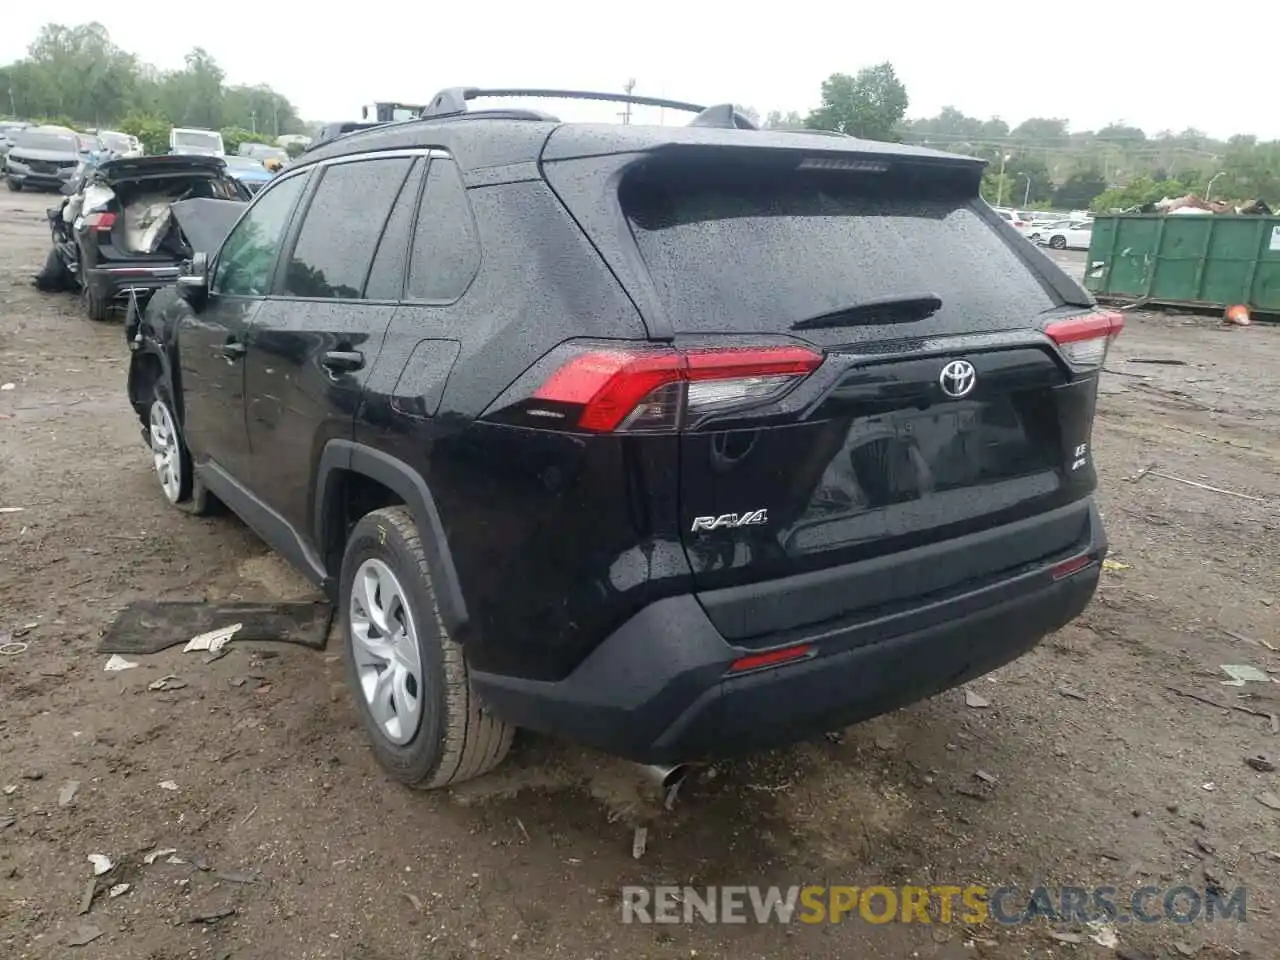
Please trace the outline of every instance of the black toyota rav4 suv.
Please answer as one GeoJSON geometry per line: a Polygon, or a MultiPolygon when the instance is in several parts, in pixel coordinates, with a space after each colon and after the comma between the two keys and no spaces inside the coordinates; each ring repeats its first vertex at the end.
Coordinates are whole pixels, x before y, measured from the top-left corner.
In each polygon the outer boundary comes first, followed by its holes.
{"type": "Polygon", "coordinates": [[[1015,658],[1082,611],[1094,592],[1105,547],[1090,440],[1100,367],[1122,323],[980,200],[981,161],[906,146],[755,128],[730,106],[706,108],[684,127],[563,123],[540,111],[467,109],[477,89],[440,93],[420,119],[352,133],[314,151],[262,190],[216,250],[198,253],[177,285],[156,294],[135,326],[129,387],[166,498],[194,514],[225,503],[337,603],[354,697],[381,762],[403,782],[436,787],[483,773],[505,756],[515,726],[550,731],[640,762],[668,764],[779,745],[840,728],[965,682],[1015,658]]]}

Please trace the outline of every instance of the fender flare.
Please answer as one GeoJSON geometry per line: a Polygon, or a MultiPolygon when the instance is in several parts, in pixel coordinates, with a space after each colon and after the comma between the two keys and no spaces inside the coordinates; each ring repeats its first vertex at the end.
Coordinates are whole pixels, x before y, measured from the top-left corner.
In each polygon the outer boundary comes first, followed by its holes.
{"type": "MultiPolygon", "coordinates": [[[[464,639],[469,617],[458,576],[435,499],[423,478],[405,462],[375,449],[349,440],[333,439],[325,445],[318,464],[314,504],[313,525],[317,544],[326,544],[332,523],[339,522],[335,500],[340,484],[334,476],[340,470],[363,475],[394,491],[406,504],[417,525],[432,578],[433,589],[441,618],[451,637],[458,642],[464,639]]],[[[339,571],[330,571],[330,579],[336,583],[339,571]]]]}

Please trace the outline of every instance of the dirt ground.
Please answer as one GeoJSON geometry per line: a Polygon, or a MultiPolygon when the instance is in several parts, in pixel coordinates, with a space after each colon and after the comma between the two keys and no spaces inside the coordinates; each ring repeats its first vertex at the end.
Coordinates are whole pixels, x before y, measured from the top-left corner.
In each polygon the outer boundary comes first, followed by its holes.
{"type": "Polygon", "coordinates": [[[234,517],[195,520],[165,506],[123,391],[127,352],[119,323],[90,324],[71,295],[39,295],[28,283],[48,247],[42,213],[54,196],[3,193],[0,208],[0,507],[23,509],[0,514],[0,629],[19,643],[0,653],[0,956],[43,957],[403,960],[482,957],[817,958],[1272,958],[1280,956],[1280,814],[1256,798],[1280,792],[1280,774],[1249,767],[1246,756],[1280,757],[1280,739],[1266,717],[1215,707],[1169,690],[1280,713],[1280,686],[1223,686],[1222,663],[1280,671],[1280,422],[1280,328],[1222,329],[1212,318],[1135,313],[1107,365],[1094,444],[1114,559],[1096,601],[1080,620],[998,673],[955,691],[816,743],[714,768],[686,784],[670,812],[651,799],[628,764],[527,735],[496,774],[451,792],[416,794],[387,781],[364,745],[335,649],[243,644],[212,665],[176,647],[124,673],[107,673],[97,642],[117,609],[134,598],[309,598],[310,589],[234,517]],[[621,923],[620,887],[659,884],[800,884],[1175,887],[1247,887],[1247,922],[1116,924],[1119,946],[1080,922],[1004,924],[646,925],[621,923]],[[80,913],[94,853],[115,861],[87,915],[80,913]],[[1125,480],[1154,462],[1159,472],[1263,499],[1245,499],[1156,477],[1125,480]],[[644,856],[633,858],[633,829],[648,827],[644,856]],[[148,684],[172,673],[181,688],[154,692],[148,684]],[[1138,358],[1181,359],[1182,365],[1140,365],[1138,358]]]}

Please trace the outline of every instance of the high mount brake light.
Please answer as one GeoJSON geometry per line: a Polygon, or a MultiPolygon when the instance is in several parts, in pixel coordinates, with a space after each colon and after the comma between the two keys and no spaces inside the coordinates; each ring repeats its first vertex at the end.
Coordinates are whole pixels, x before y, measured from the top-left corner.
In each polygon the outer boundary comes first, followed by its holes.
{"type": "Polygon", "coordinates": [[[822,354],[806,347],[788,345],[750,348],[678,349],[667,347],[609,347],[578,349],[569,354],[522,404],[524,414],[550,427],[555,419],[562,428],[599,432],[669,432],[702,417],[775,398],[816,369],[822,363],[822,354]]]}
{"type": "Polygon", "coordinates": [[[111,212],[99,212],[88,215],[86,218],[87,223],[91,228],[99,230],[110,230],[113,226],[116,219],[115,213],[111,212]]]}
{"type": "Polygon", "coordinates": [[[1044,331],[1059,347],[1063,354],[1074,367],[1081,369],[1094,369],[1102,366],[1111,343],[1122,331],[1124,324],[1123,314],[1113,311],[1097,311],[1092,313],[1056,321],[1049,324],[1044,331]]]}

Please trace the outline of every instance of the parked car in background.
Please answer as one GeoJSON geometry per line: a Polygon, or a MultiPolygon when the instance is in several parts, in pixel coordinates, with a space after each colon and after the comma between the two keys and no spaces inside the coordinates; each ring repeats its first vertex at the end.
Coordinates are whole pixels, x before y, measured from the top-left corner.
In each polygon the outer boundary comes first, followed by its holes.
{"type": "Polygon", "coordinates": [[[5,159],[18,133],[30,126],[26,121],[5,120],[0,122],[0,173],[5,169],[5,159]]]}
{"type": "Polygon", "coordinates": [[[98,131],[98,137],[103,143],[111,157],[115,159],[141,156],[142,152],[136,138],[122,132],[114,131],[98,131]]]}
{"type": "Polygon", "coordinates": [[[1088,249],[1091,243],[1092,229],[1092,221],[1063,221],[1042,229],[1037,242],[1055,249],[1088,249]]]}
{"type": "Polygon", "coordinates": [[[251,193],[255,193],[264,185],[272,179],[275,174],[260,161],[251,157],[239,156],[230,156],[224,158],[228,174],[241,182],[251,193]]]}
{"type": "Polygon", "coordinates": [[[49,212],[53,249],[37,283],[44,289],[60,289],[79,285],[87,317],[96,321],[105,320],[112,305],[126,301],[132,291],[144,302],[154,290],[176,279],[179,265],[192,254],[173,222],[171,207],[186,200],[249,201],[251,191],[227,173],[223,159],[214,157],[169,155],[111,160],[87,170],[63,205],[49,212]]]}
{"type": "Polygon", "coordinates": [[[27,127],[18,133],[6,158],[5,177],[10,190],[17,191],[27,188],[51,190],[58,190],[73,177],[83,158],[79,136],[68,128],[57,126],[27,127]]]}
{"type": "Polygon", "coordinates": [[[189,155],[201,155],[225,157],[226,153],[221,133],[213,130],[194,128],[173,128],[170,132],[170,154],[189,155]]]}
{"type": "Polygon", "coordinates": [[[261,143],[247,142],[239,145],[237,152],[239,156],[251,158],[259,162],[268,169],[274,171],[281,169],[290,160],[286,148],[261,143]]]}
{"type": "Polygon", "coordinates": [[[1074,221],[1060,217],[1034,220],[1025,232],[1028,239],[1038,243],[1047,229],[1064,228],[1074,221]]]}
{"type": "Polygon", "coordinates": [[[1004,219],[1010,223],[1015,229],[1025,233],[1026,228],[1029,227],[1032,219],[1032,214],[1025,212],[1007,208],[995,208],[997,213],[1004,219]]]}

